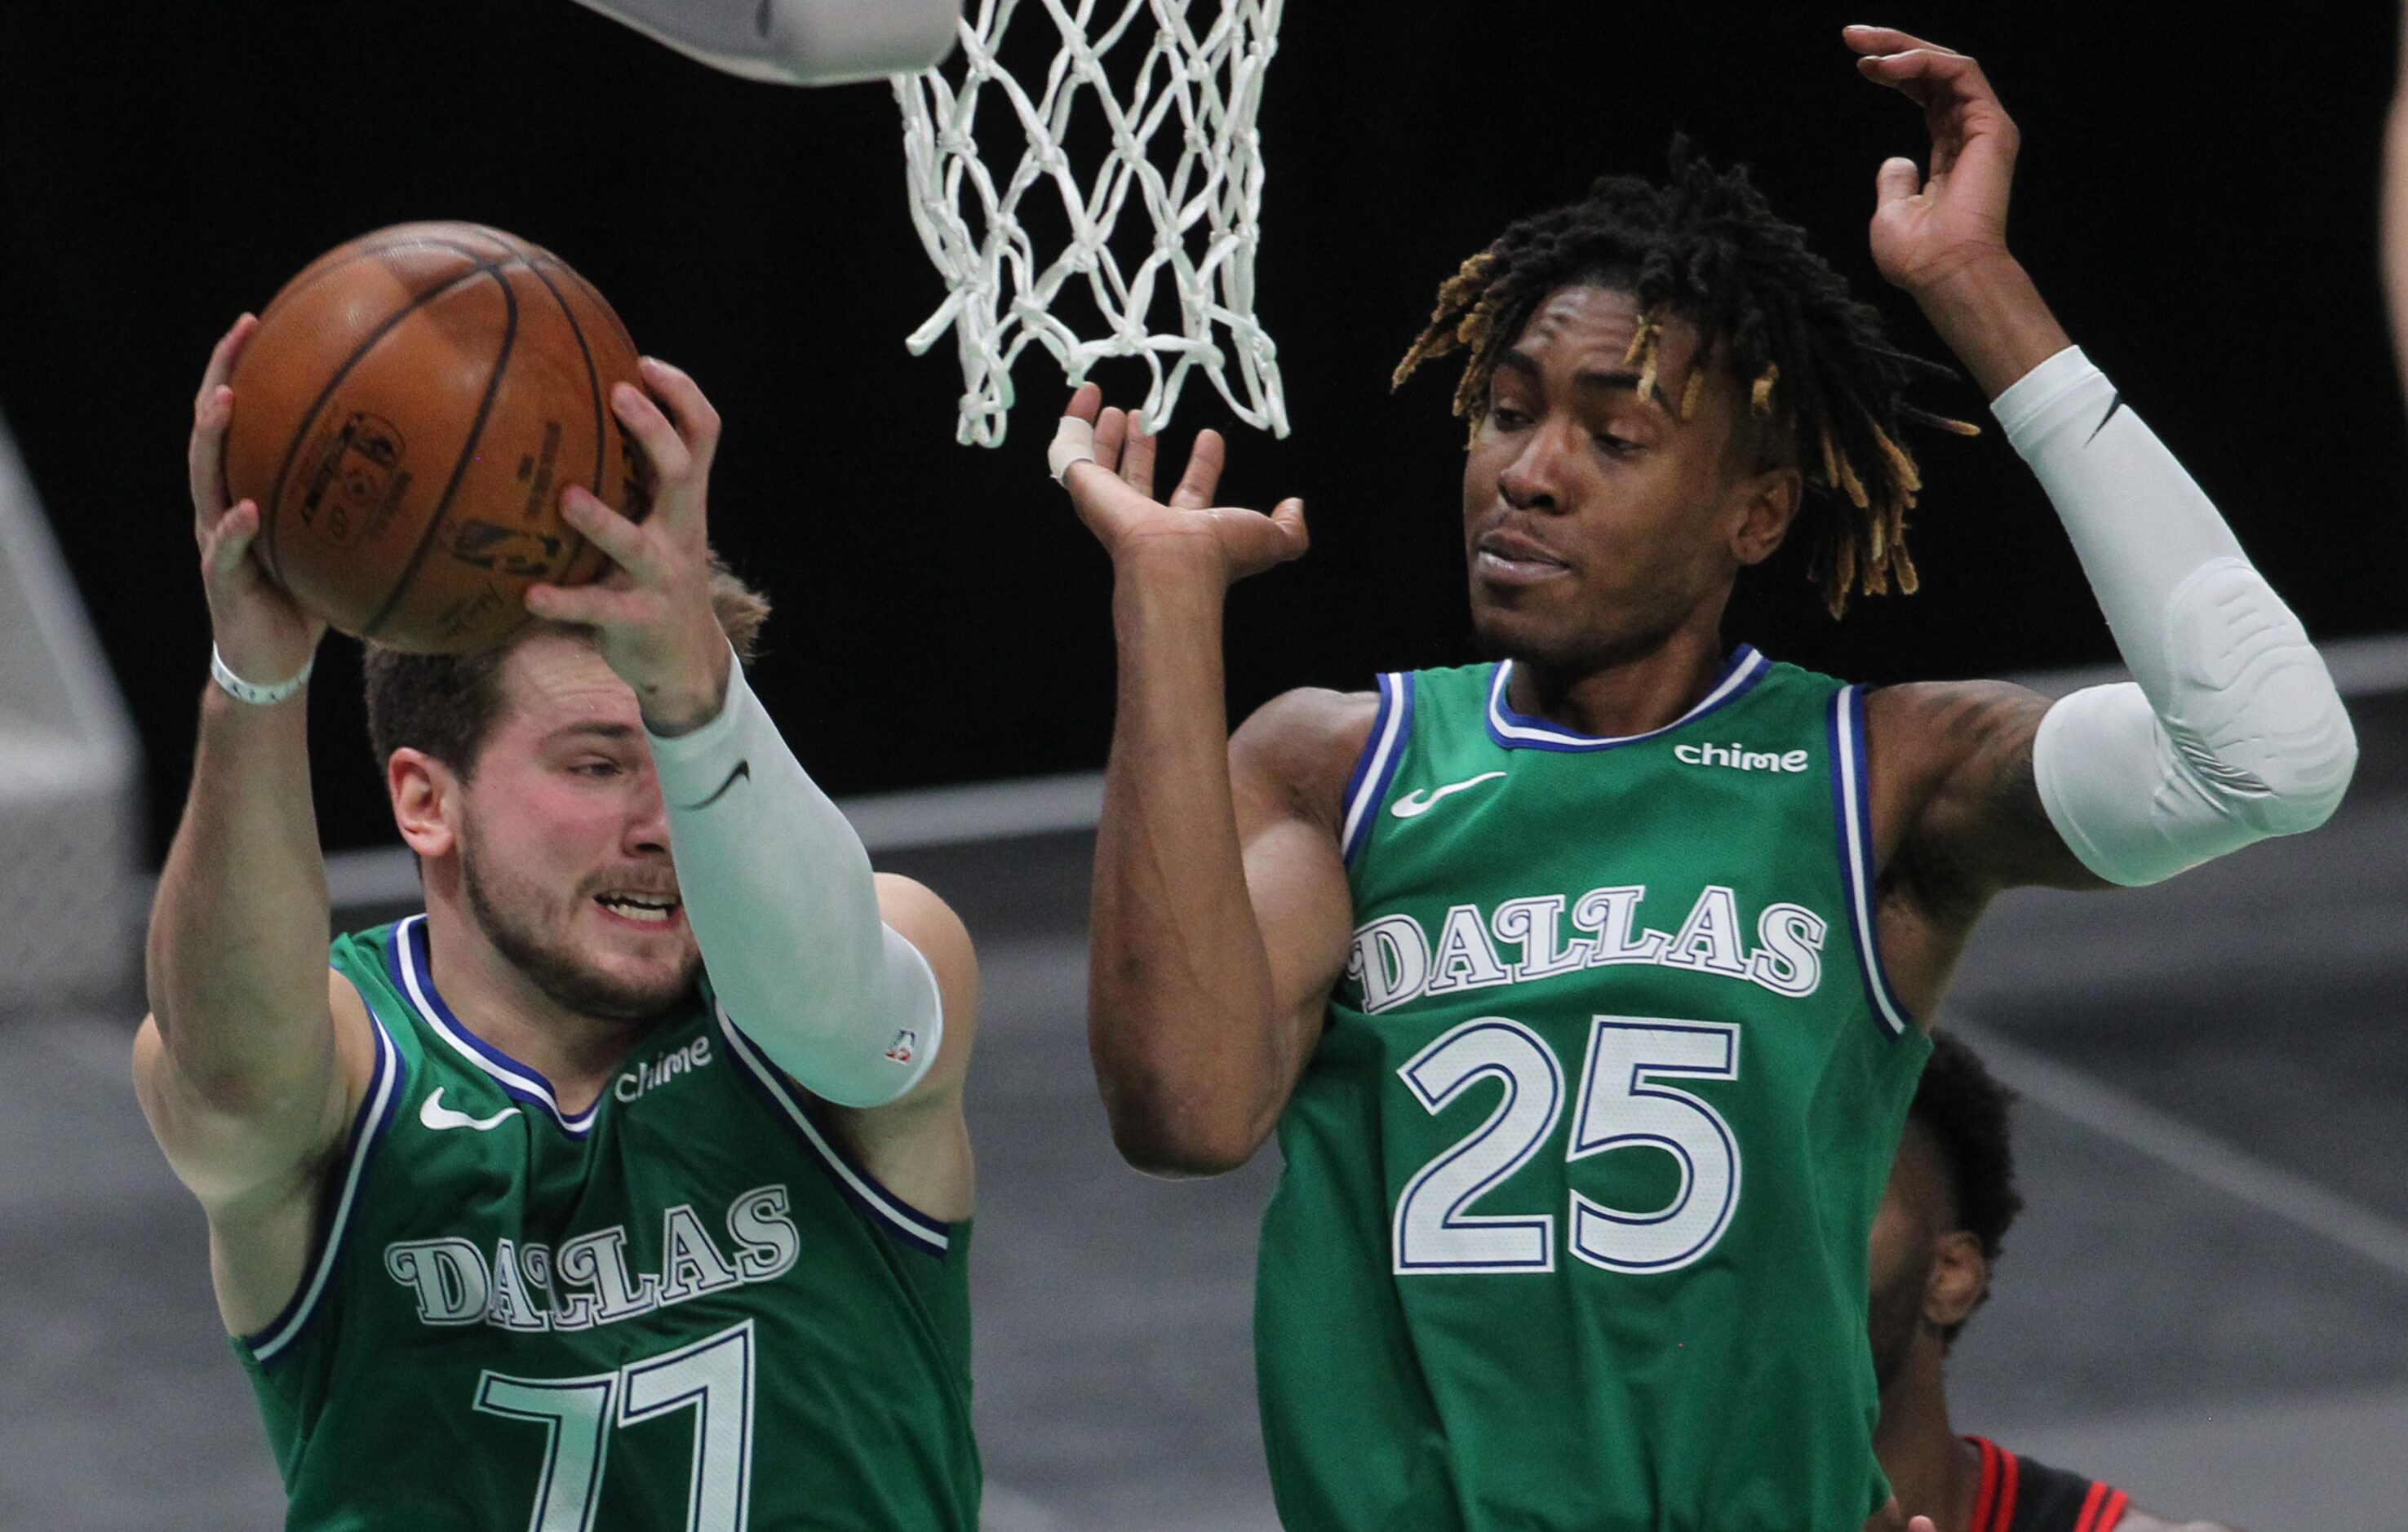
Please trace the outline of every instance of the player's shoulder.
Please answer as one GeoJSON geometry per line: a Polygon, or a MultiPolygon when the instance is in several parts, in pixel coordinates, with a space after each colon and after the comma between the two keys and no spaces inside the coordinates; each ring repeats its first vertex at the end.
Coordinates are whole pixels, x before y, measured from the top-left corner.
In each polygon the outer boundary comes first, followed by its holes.
{"type": "Polygon", "coordinates": [[[2013,753],[2027,750],[2052,699],[2025,686],[2000,680],[1911,681],[1867,690],[1865,697],[1865,745],[1877,766],[1877,778],[1899,784],[1936,786],[1963,767],[2001,752],[2013,753]]]}
{"type": "Polygon", "coordinates": [[[2048,697],[2018,683],[2000,680],[1908,681],[1865,689],[1865,707],[1869,737],[1890,733],[1928,737],[1971,735],[1992,726],[2002,714],[2035,718],[2051,705],[2048,697]]]}
{"type": "Polygon", "coordinates": [[[1369,741],[1382,710],[1381,692],[1344,692],[1321,688],[1297,688],[1275,696],[1256,709],[1230,737],[1231,773],[1240,786],[1273,795],[1295,808],[1326,818],[1343,799],[1346,783],[1369,741]]]}

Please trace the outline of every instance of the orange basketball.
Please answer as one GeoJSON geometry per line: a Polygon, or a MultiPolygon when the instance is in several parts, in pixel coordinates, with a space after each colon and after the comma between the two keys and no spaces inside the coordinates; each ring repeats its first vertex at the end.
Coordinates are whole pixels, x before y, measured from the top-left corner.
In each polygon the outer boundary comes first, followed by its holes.
{"type": "Polygon", "coordinates": [[[257,500],[263,526],[255,546],[270,577],[339,630],[408,651],[461,651],[494,645],[529,619],[522,595],[535,581],[577,584],[597,578],[609,561],[558,516],[562,488],[578,483],[636,520],[650,508],[650,466],[608,407],[612,385],[638,380],[638,351],[615,312],[592,286],[549,251],[490,227],[431,222],[387,228],[337,248],[296,275],[265,308],[231,377],[236,401],[223,455],[229,498],[257,500]]]}

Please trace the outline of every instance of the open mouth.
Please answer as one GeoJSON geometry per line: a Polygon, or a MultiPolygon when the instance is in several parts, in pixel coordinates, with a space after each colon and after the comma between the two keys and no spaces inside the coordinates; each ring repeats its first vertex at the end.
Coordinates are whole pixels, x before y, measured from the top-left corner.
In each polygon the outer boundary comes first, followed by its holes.
{"type": "Polygon", "coordinates": [[[678,917],[682,903],[673,895],[613,893],[595,896],[595,903],[607,913],[639,925],[663,928],[672,924],[678,917]]]}

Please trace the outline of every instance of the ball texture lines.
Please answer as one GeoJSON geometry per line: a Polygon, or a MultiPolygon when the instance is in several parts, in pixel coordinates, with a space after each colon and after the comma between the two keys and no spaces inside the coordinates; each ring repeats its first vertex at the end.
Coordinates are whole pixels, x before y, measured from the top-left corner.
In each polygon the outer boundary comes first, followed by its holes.
{"type": "Polygon", "coordinates": [[[650,509],[649,466],[609,407],[609,390],[620,380],[638,386],[637,350],[609,304],[569,266],[541,248],[493,228],[456,222],[398,225],[351,240],[305,267],[266,307],[232,375],[236,401],[223,455],[229,498],[257,500],[263,523],[255,548],[269,576],[339,630],[399,649],[437,653],[490,647],[529,620],[523,593],[537,581],[576,585],[600,576],[609,562],[558,515],[562,489],[575,483],[638,521],[650,509]]]}

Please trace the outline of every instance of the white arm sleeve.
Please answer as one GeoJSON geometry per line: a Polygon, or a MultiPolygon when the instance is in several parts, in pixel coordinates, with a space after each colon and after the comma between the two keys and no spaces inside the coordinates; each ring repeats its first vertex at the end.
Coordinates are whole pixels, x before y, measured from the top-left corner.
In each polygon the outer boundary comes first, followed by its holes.
{"type": "Polygon", "coordinates": [[[2134,682],[2085,690],[2058,701],[2042,721],[2033,754],[2040,796],[2053,824],[2086,866],[2116,884],[2148,884],[2260,838],[2315,828],[2337,808],[2356,764],[2356,737],[2332,680],[2300,623],[2250,564],[2210,500],[2078,348],[2067,348],[2010,387],[1992,406],[2010,441],[2029,464],[2062,518],[2134,682]]]}
{"type": "Polygon", "coordinates": [[[932,969],[912,943],[882,923],[868,857],[857,835],[830,799],[810,780],[745,680],[740,665],[732,664],[727,694],[719,717],[689,735],[649,739],[666,805],[681,896],[719,1000],[734,1022],[775,1064],[814,1095],[839,1105],[863,1109],[893,1102],[923,1078],[941,1042],[940,994],[932,969]]]}

